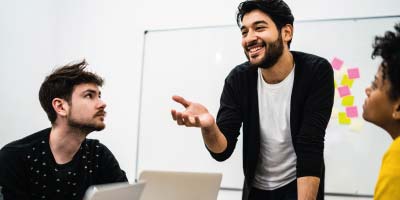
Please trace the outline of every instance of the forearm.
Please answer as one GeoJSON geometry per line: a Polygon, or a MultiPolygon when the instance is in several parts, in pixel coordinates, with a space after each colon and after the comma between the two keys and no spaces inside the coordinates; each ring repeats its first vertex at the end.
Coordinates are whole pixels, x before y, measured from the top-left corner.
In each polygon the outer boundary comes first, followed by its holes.
{"type": "Polygon", "coordinates": [[[217,124],[214,123],[211,127],[205,128],[201,128],[201,130],[204,142],[209,150],[213,152],[214,153],[219,153],[223,152],[226,148],[227,146],[227,142],[226,138],[222,133],[218,127],[217,124]]]}
{"type": "Polygon", "coordinates": [[[298,199],[299,200],[315,200],[317,197],[320,180],[320,178],[312,176],[304,176],[306,177],[301,177],[297,179],[298,199]]]}

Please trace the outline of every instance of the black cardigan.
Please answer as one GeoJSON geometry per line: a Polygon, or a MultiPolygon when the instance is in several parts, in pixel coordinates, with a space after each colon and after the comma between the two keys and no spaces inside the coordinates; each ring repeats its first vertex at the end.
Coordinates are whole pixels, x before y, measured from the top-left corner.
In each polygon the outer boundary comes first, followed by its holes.
{"type": "MultiPolygon", "coordinates": [[[[293,145],[297,156],[297,177],[310,176],[321,177],[320,191],[323,193],[324,164],[323,155],[325,130],[329,121],[333,104],[334,96],[334,84],[333,71],[329,62],[325,59],[314,55],[292,51],[295,64],[295,75],[291,99],[290,122],[293,145]]],[[[216,154],[210,151],[211,155],[218,161],[223,161],[230,157],[234,150],[242,123],[243,123],[243,166],[245,178],[245,187],[244,194],[249,191],[247,186],[252,185],[260,150],[260,133],[257,88],[257,77],[258,75],[256,67],[250,67],[248,61],[235,67],[226,78],[220,101],[220,107],[217,117],[217,125],[227,139],[227,147],[224,152],[216,154]]]]}

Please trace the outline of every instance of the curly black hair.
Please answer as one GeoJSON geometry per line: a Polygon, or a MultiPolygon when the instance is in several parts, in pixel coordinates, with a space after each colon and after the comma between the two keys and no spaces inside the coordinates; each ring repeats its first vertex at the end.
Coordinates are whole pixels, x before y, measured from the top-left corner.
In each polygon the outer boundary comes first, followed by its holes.
{"type": "Polygon", "coordinates": [[[389,90],[389,96],[391,100],[396,100],[400,98],[400,23],[398,23],[394,26],[395,32],[389,31],[385,32],[384,36],[376,36],[373,46],[374,49],[371,57],[374,58],[378,56],[382,57],[381,65],[383,74],[382,76],[383,80],[388,79],[391,86],[389,90]]]}

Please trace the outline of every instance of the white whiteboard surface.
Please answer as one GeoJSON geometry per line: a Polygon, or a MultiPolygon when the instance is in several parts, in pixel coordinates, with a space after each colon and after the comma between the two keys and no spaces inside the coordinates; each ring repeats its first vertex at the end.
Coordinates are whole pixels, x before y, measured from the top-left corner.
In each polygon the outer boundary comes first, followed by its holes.
{"type": "MultiPolygon", "coordinates": [[[[212,159],[205,147],[199,128],[180,127],[171,119],[170,109],[184,110],[181,106],[171,100],[172,95],[181,95],[189,100],[203,103],[215,117],[219,107],[219,100],[225,78],[232,68],[246,60],[240,44],[241,38],[239,29],[235,26],[222,26],[185,29],[150,31],[145,34],[145,38],[141,95],[141,104],[139,116],[137,173],[143,170],[159,170],[205,172],[223,172],[222,187],[241,189],[243,184],[242,157],[242,141],[240,137],[233,155],[226,162],[218,162],[212,159]]],[[[295,22],[294,37],[291,49],[316,54],[325,58],[330,61],[336,57],[344,60],[344,66],[350,68],[357,67],[360,71],[360,78],[354,81],[351,91],[355,98],[353,103],[357,106],[359,117],[362,113],[362,105],[365,97],[364,90],[372,80],[380,60],[371,60],[372,44],[375,35],[381,35],[387,30],[393,30],[394,23],[400,21],[400,17],[352,20],[332,20],[295,22]]],[[[353,130],[352,125],[340,125],[334,114],[328,126],[325,144],[325,156],[326,170],[325,193],[361,194],[372,195],[381,162],[381,158],[391,142],[389,135],[379,128],[363,121],[360,117],[353,119],[362,125],[360,130],[353,130]]],[[[343,110],[340,99],[335,97],[334,113],[343,110]]]]}

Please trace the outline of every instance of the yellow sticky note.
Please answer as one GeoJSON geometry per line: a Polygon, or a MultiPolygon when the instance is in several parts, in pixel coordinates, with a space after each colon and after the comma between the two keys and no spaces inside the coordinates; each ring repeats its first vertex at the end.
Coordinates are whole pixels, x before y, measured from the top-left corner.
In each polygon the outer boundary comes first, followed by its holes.
{"type": "Polygon", "coordinates": [[[339,112],[338,116],[339,124],[349,124],[351,123],[351,119],[347,117],[346,113],[344,112],[339,112]]]}
{"type": "Polygon", "coordinates": [[[354,80],[350,79],[349,78],[347,74],[345,76],[344,74],[341,82],[341,85],[346,85],[350,88],[352,87],[354,80]]]}
{"type": "Polygon", "coordinates": [[[337,84],[335,79],[334,82],[334,88],[337,88],[337,84]]]}
{"type": "Polygon", "coordinates": [[[364,123],[365,122],[361,119],[357,118],[356,119],[355,118],[349,126],[350,130],[354,132],[360,132],[362,130],[364,123]]]}
{"type": "Polygon", "coordinates": [[[346,96],[342,98],[342,105],[345,106],[353,106],[354,102],[354,96],[346,96]]]}

